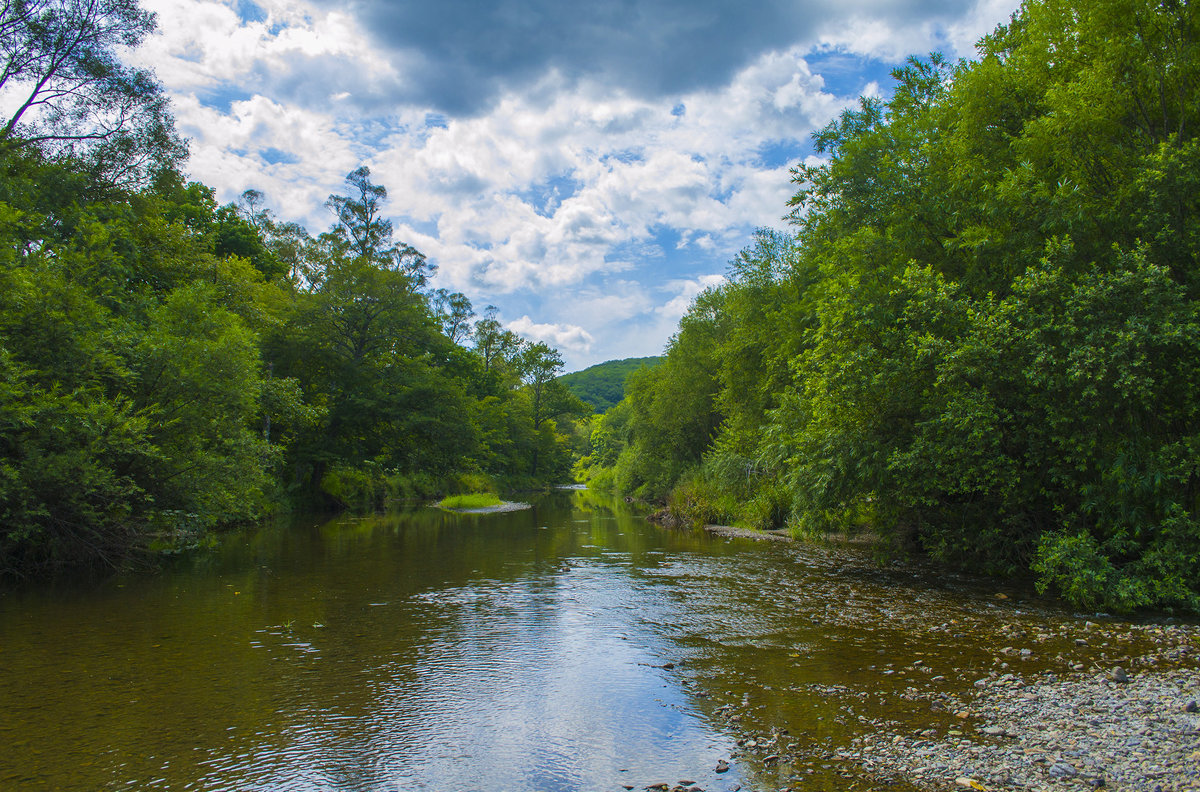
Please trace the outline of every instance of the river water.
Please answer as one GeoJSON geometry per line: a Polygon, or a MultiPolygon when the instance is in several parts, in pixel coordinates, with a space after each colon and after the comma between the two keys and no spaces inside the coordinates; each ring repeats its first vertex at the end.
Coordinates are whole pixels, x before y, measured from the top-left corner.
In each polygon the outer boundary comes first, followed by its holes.
{"type": "Polygon", "coordinates": [[[954,728],[953,716],[912,695],[913,687],[956,690],[999,662],[998,649],[1017,628],[1072,620],[1074,615],[967,581],[876,567],[861,553],[663,530],[619,505],[582,491],[545,496],[529,510],[495,515],[458,515],[430,509],[370,518],[315,518],[272,525],[227,537],[219,548],[183,557],[162,572],[21,589],[0,595],[0,790],[186,789],[191,790],[612,790],[692,780],[705,790],[869,787],[874,783],[838,762],[837,750],[882,719],[899,729],[954,728]],[[739,744],[749,736],[762,745],[756,755],[739,744]],[[776,744],[787,761],[762,758],[776,744]]]}

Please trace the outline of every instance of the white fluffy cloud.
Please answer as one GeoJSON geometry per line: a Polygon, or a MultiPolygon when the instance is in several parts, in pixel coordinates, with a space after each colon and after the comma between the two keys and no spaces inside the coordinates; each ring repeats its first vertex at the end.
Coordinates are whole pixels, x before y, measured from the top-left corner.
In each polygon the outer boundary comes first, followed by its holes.
{"type": "Polygon", "coordinates": [[[506,324],[508,329],[534,341],[542,341],[557,349],[587,354],[595,340],[586,330],[577,325],[539,323],[535,322],[528,316],[523,316],[506,324]]]}
{"type": "MultiPolygon", "coordinates": [[[[785,46],[770,25],[749,25],[709,71],[693,80],[682,74],[652,85],[612,65],[618,56],[594,52],[573,63],[569,51],[544,36],[529,46],[544,48],[525,59],[495,61],[512,72],[487,83],[487,93],[448,99],[444,104],[470,106],[470,112],[442,113],[431,87],[413,88],[411,78],[443,57],[447,68],[480,69],[496,54],[467,55],[377,34],[381,6],[374,0],[337,5],[312,0],[143,0],[159,17],[161,31],[135,57],[154,67],[173,97],[180,127],[191,140],[190,171],[229,201],[249,187],[262,190],[277,213],[320,230],[330,221],[321,206],[350,170],[364,163],[389,191],[388,207],[399,237],[417,246],[439,265],[438,285],[466,292],[475,302],[518,305],[510,328],[562,347],[572,365],[662,346],[686,306],[759,225],[780,225],[792,187],[785,164],[806,156],[808,136],[856,98],[835,93],[810,66],[811,56],[843,53],[848,61],[891,60],[936,48],[968,55],[970,43],[1012,13],[1016,0],[979,0],[972,6],[946,0],[907,0],[882,11],[869,0],[821,0],[804,12],[806,23],[785,46]]],[[[792,19],[790,5],[760,0],[763,18],[792,19]]],[[[506,0],[514,9],[532,2],[564,26],[575,23],[538,0],[506,0]]],[[[676,30],[664,39],[683,46],[676,30]]]]}

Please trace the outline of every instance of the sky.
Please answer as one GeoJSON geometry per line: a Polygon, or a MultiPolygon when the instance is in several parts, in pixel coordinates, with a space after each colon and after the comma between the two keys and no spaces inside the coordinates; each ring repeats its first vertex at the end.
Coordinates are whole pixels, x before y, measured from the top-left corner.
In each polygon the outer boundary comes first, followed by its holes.
{"type": "Polygon", "coordinates": [[[756,227],[785,228],[791,165],[815,161],[809,137],[863,95],[889,95],[890,71],[912,53],[972,57],[976,41],[1015,12],[1018,0],[420,0],[142,0],[158,17],[158,31],[130,59],[154,70],[171,96],[178,127],[189,140],[188,174],[231,202],[247,189],[260,190],[273,213],[320,233],[332,224],[325,199],[343,191],[345,175],[364,164],[390,194],[384,207],[399,240],[414,245],[439,267],[434,286],[467,294],[478,312],[493,304],[507,328],[560,349],[569,372],[609,359],[661,354],[695,294],[721,281],[729,260],[748,244],[756,227]]]}

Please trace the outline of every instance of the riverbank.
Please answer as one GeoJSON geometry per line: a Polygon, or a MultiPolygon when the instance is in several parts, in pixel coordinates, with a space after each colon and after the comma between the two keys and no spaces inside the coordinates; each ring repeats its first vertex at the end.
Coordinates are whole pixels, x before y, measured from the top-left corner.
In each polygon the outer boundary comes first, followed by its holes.
{"type": "MultiPolygon", "coordinates": [[[[849,789],[886,789],[898,784],[922,789],[1043,790],[1109,789],[1136,792],[1177,792],[1200,789],[1200,715],[1197,711],[1200,677],[1194,667],[1150,670],[1128,675],[1128,682],[1116,682],[1112,672],[1081,673],[1058,679],[1053,674],[1027,679],[1015,674],[991,675],[976,682],[974,695],[960,696],[910,687],[908,700],[927,700],[933,721],[945,720],[939,714],[951,714],[950,728],[935,725],[918,730],[880,718],[861,718],[860,725],[868,730],[846,746],[823,750],[792,743],[784,733],[746,734],[738,740],[743,749],[734,761],[760,766],[778,765],[792,779],[802,779],[815,768],[837,768],[849,789]]],[[[734,707],[724,713],[731,723],[741,719],[734,707]]],[[[854,713],[853,704],[841,708],[848,716],[854,713]]],[[[828,695],[837,697],[846,691],[830,690],[828,695]]]]}
{"type": "Polygon", "coordinates": [[[1048,676],[1027,680],[1011,674],[976,681],[977,695],[945,703],[967,714],[971,725],[936,736],[922,734],[867,736],[856,740],[852,753],[862,767],[877,773],[895,774],[945,787],[984,788],[997,790],[1103,788],[1149,792],[1200,789],[1200,714],[1196,713],[1197,677],[1195,670],[1172,669],[1143,672],[1126,677],[1123,670],[1081,674],[1062,679],[1048,676]]]}
{"type": "MultiPolygon", "coordinates": [[[[964,663],[949,665],[917,650],[906,664],[871,665],[867,670],[879,681],[853,686],[801,685],[773,696],[819,696],[830,703],[854,736],[831,745],[758,722],[751,706],[735,703],[722,708],[719,716],[740,735],[735,762],[771,769],[781,784],[832,772],[845,781],[845,789],[994,790],[1045,790],[1115,789],[1136,792],[1176,792],[1200,789],[1200,626],[1167,622],[1132,622],[1083,616],[1032,629],[1022,623],[1032,603],[1021,602],[1022,592],[994,592],[992,611],[1002,625],[988,668],[964,663]]],[[[920,625],[927,639],[951,638],[969,646],[982,624],[966,614],[947,623],[920,625]]],[[[785,532],[763,532],[712,524],[703,530],[715,536],[773,542],[790,540],[785,532]]],[[[864,572],[835,549],[826,562],[855,577],[864,572]]],[[[797,543],[796,550],[808,560],[820,555],[797,543]]],[[[907,574],[892,566],[886,574],[907,574]]],[[[920,563],[911,568],[929,573],[920,563]]]]}

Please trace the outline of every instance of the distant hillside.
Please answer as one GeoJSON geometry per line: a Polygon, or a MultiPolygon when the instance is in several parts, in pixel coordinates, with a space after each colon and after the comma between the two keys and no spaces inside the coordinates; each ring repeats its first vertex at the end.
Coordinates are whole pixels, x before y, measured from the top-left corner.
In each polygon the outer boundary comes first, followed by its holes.
{"type": "Polygon", "coordinates": [[[628,374],[644,365],[652,367],[661,363],[663,357],[646,357],[609,361],[595,365],[581,371],[561,376],[560,381],[573,393],[581,399],[593,406],[597,413],[603,413],[620,401],[623,397],[625,380],[628,374]]]}

